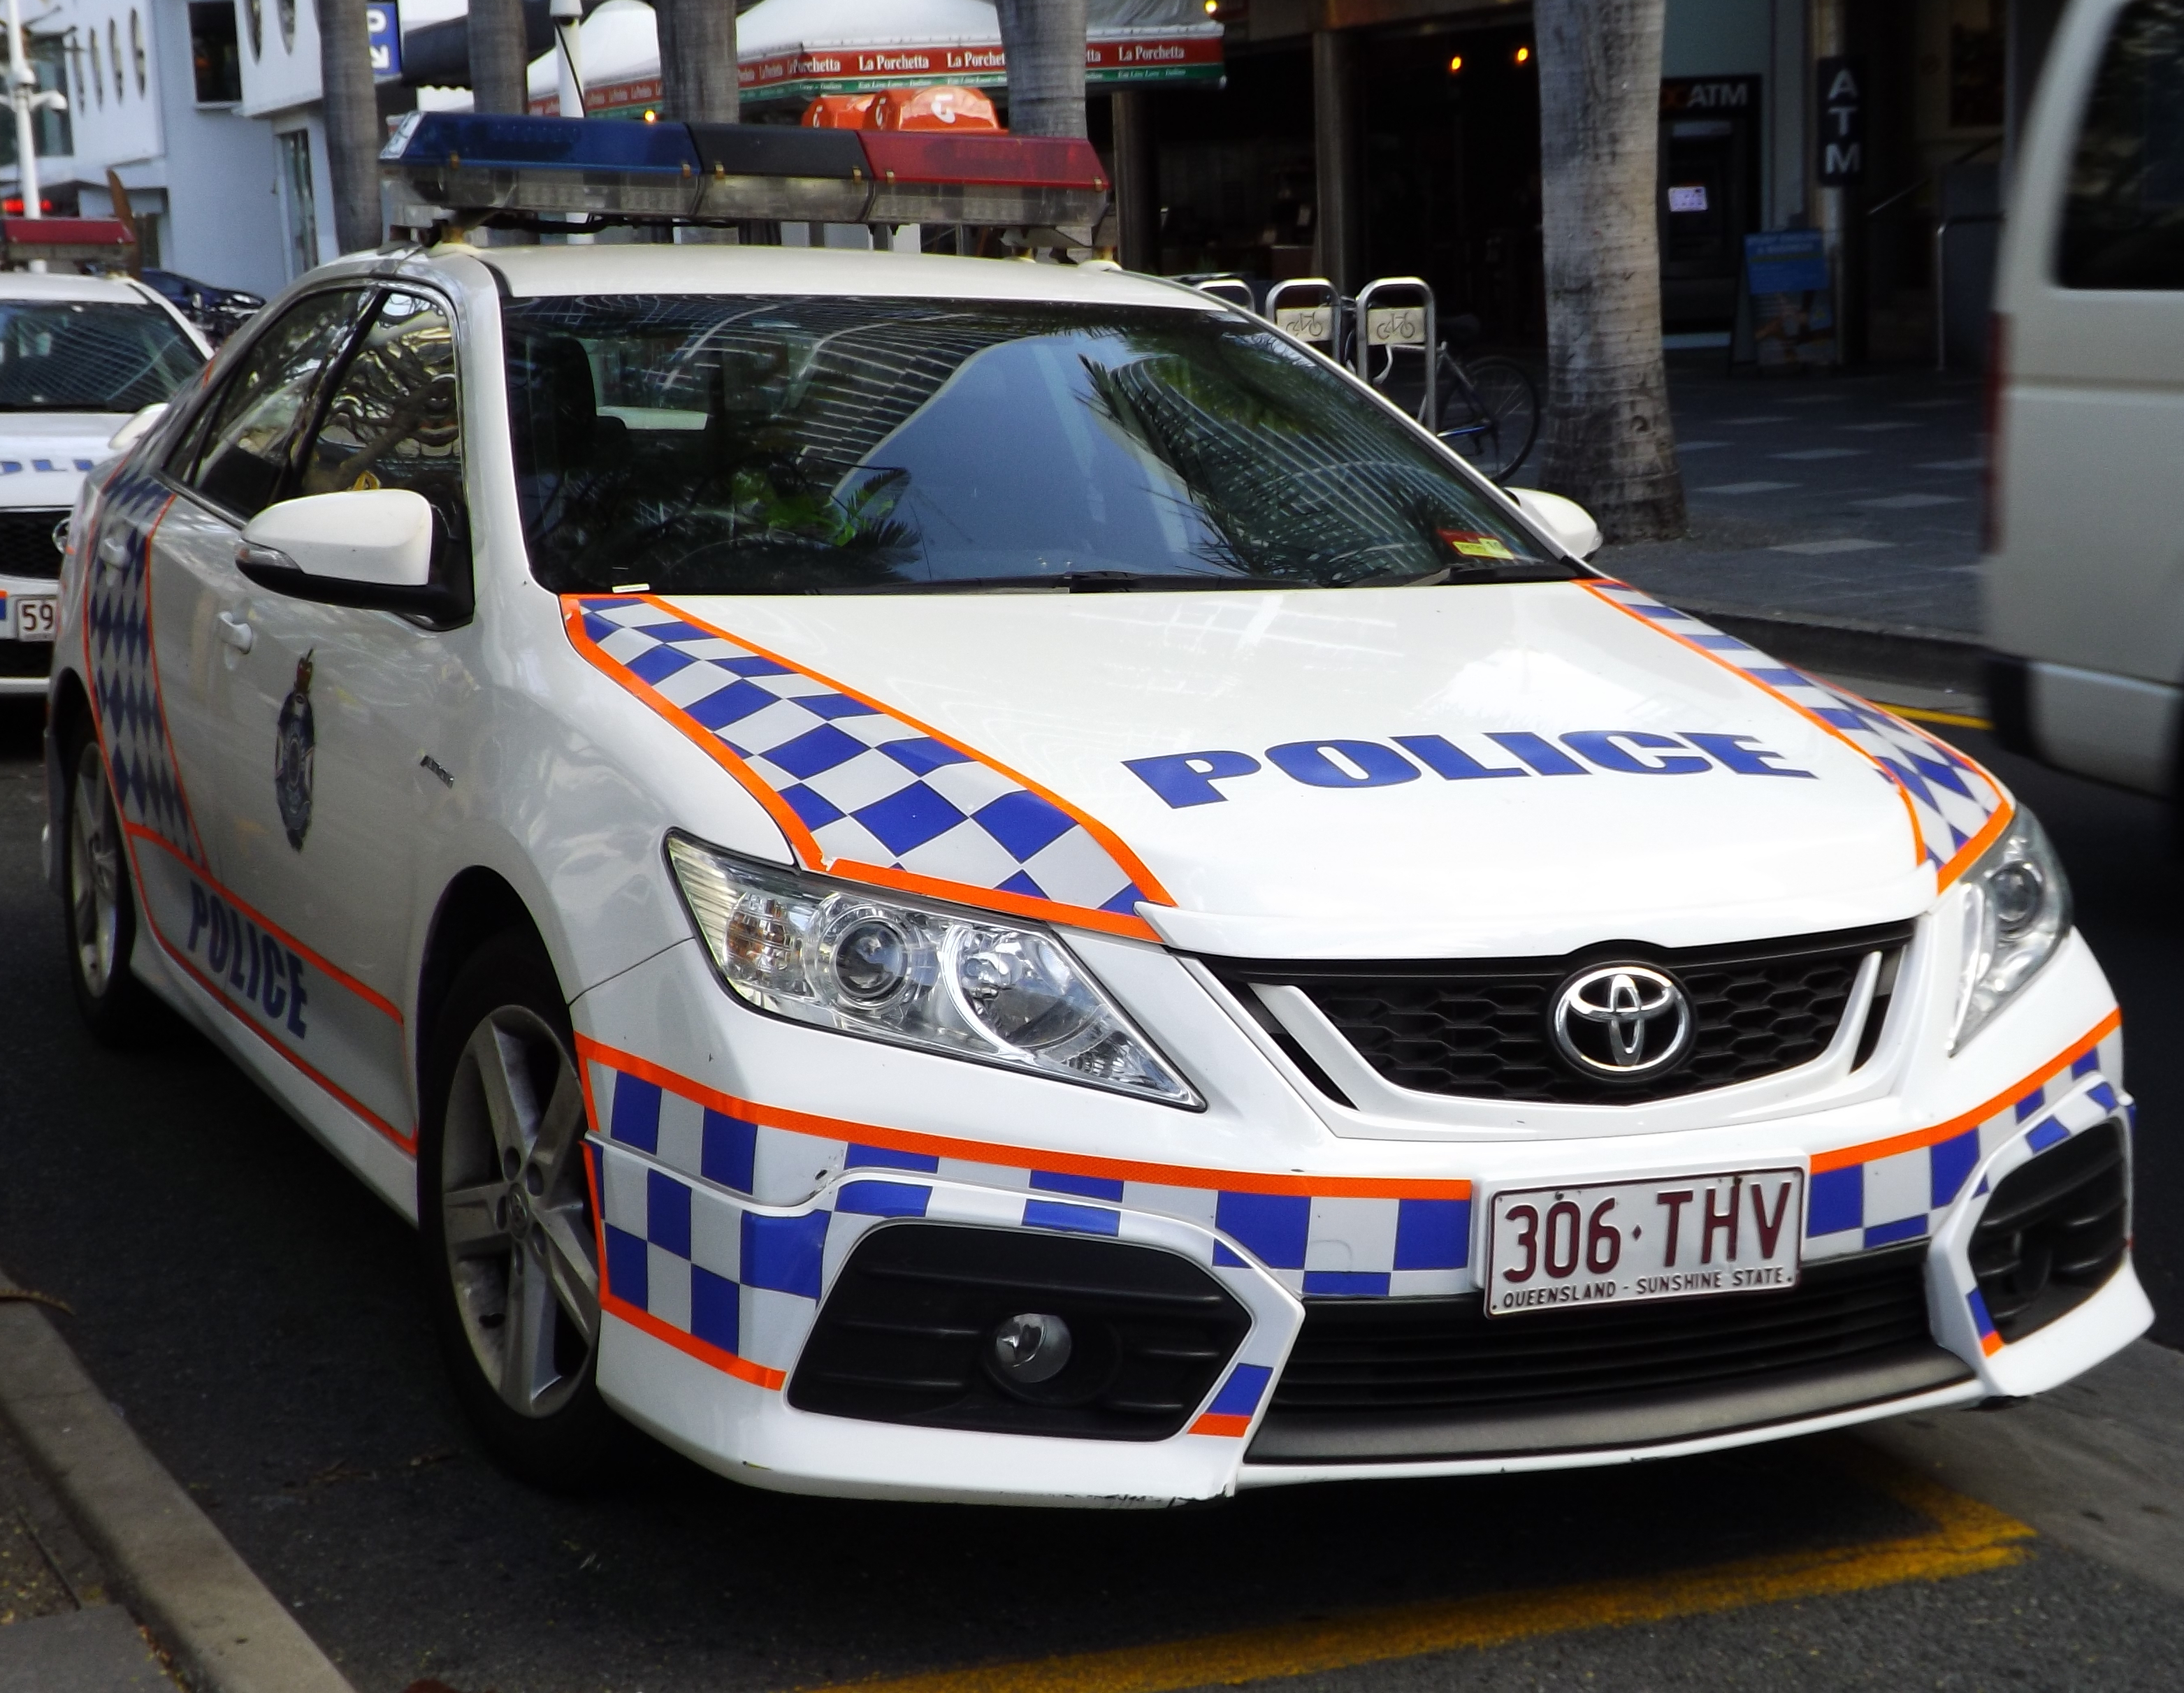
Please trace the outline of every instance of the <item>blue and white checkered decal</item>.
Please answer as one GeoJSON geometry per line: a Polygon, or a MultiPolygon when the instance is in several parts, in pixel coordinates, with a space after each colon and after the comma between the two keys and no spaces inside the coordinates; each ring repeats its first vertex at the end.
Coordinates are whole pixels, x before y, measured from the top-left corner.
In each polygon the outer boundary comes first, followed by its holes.
{"type": "Polygon", "coordinates": [[[1923,854],[1946,882],[1973,848],[1984,849],[1982,833],[2010,804],[1998,782],[1955,750],[1866,701],[1775,660],[1757,648],[1620,582],[1597,581],[1581,584],[1596,595],[1738,671],[1788,703],[1868,756],[1907,799],[1923,854]]]}
{"type": "MultiPolygon", "coordinates": [[[[1030,1164],[906,1150],[763,1122],[764,1109],[722,1097],[579,1036],[602,1209],[606,1309],[683,1344],[735,1376],[778,1389],[803,1348],[825,1290],[864,1231],[891,1219],[914,1218],[1084,1234],[1181,1250],[1225,1280],[1264,1273],[1301,1297],[1388,1297],[1473,1291],[1469,1183],[1418,1183],[1418,1194],[1318,1195],[1239,1187],[1251,1178],[1206,1171],[1204,1185],[1040,1169],[1030,1164]]],[[[1929,1237],[1978,1174],[1980,1189],[2043,1150],[2132,1109],[2108,1077],[2120,1073],[2120,1037],[2113,1016],[2085,1048],[1983,1118],[1883,1142],[1814,1158],[1802,1259],[1813,1261],[1929,1237]]],[[[1245,1387],[1281,1362],[1246,1345],[1199,1432],[1241,1434],[1245,1387]]]]}
{"type": "Polygon", "coordinates": [[[600,1161],[609,1308],[619,1301],[766,1373],[790,1368],[826,1286],[858,1236],[881,1220],[911,1217],[1088,1234],[1173,1246],[1187,1237],[1190,1255],[1217,1273],[1258,1268],[1298,1295],[1381,1296],[1457,1293],[1475,1285],[1469,1264],[1470,1203],[1465,1182],[1419,1182],[1417,1194],[1363,1197],[1223,1189],[1222,1172],[1206,1172],[1203,1186],[1082,1173],[1003,1163],[869,1144],[760,1122],[760,1112],[690,1085],[688,1091],[618,1067],[612,1051],[580,1039],[600,1161]],[[1183,1236],[1162,1227],[1164,1219],[1190,1226],[1183,1236]]]}
{"type": "Polygon", "coordinates": [[[153,647],[150,560],[153,533],[173,495],[148,476],[117,480],[99,503],[92,532],[78,540],[80,567],[89,571],[86,607],[86,659],[98,722],[124,821],[151,830],[192,862],[204,862],[161,710],[153,647]],[[108,563],[100,552],[107,540],[118,537],[123,545],[120,562],[108,563]]]}
{"type": "Polygon", "coordinates": [[[1809,1180],[1805,1260],[1822,1259],[1929,1237],[1978,1171],[1987,1170],[1989,1181],[2020,1161],[2129,1110],[2111,1078],[2120,1074],[2122,1035],[2113,1017],[2100,1040],[2028,1085],[2012,1100],[1977,1120],[1942,1126],[1946,1132],[1899,1150],[1889,1141],[1814,1157],[1809,1180]],[[2023,1151],[1996,1158],[2015,1143],[2023,1151]]]}
{"type": "Polygon", "coordinates": [[[881,880],[985,904],[1001,894],[1006,909],[1067,908],[1077,922],[1098,913],[1101,926],[1139,933],[1138,902],[1166,899],[1145,869],[1104,830],[1011,773],[838,685],[699,624],[653,598],[572,597],[569,625],[578,649],[720,757],[771,810],[808,866],[855,879],[881,880]]]}

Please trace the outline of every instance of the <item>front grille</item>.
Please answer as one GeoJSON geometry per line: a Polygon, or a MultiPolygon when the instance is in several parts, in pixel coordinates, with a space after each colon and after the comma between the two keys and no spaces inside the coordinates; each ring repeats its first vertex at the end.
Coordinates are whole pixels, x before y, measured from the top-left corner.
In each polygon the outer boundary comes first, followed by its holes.
{"type": "Polygon", "coordinates": [[[1153,1441],[1173,1435],[1204,1398],[1251,1326],[1248,1311],[1201,1267],[1174,1253],[1105,1239],[905,1222],[875,1229],[857,1245],[830,1291],[788,1388],[788,1403],[800,1410],[866,1420],[1006,1433],[1153,1441]],[[1067,1367],[1035,1387],[1005,1382],[988,1362],[994,1329],[1007,1317],[1021,1312],[1056,1313],[1066,1321],[1074,1345],[1067,1367]]]}
{"type": "Polygon", "coordinates": [[[53,543],[54,526],[70,514],[66,508],[46,509],[0,508],[0,576],[58,581],[63,556],[53,543]]]}
{"type": "Polygon", "coordinates": [[[1488,1318],[1481,1298],[1307,1300],[1306,1320],[1250,1451],[1251,1462],[1273,1463],[1392,1462],[1642,1445],[1797,1419],[1896,1398],[1969,1378],[1970,1368],[1930,1338],[1923,1244],[1808,1267],[1794,1289],[1488,1318]]]}
{"type": "Polygon", "coordinates": [[[2004,1341],[2015,1341],[2061,1317],[2104,1284],[2120,1266],[2126,1249],[2128,1202],[2126,1161],[2120,1125],[2112,1122],[2089,1129],[2039,1154],[1997,1184],[1973,1235],[1969,1255],[1989,1317],[2004,1341]]]}
{"type": "Polygon", "coordinates": [[[0,677],[44,677],[50,674],[54,644],[48,641],[30,642],[0,639],[0,677]]]}
{"type": "MultiPolygon", "coordinates": [[[[1459,1097],[1574,1104],[1637,1103],[1730,1085],[1785,1071],[1818,1058],[1835,1039],[1863,960],[1879,951],[1886,969],[1912,937],[1908,923],[1819,936],[1684,950],[1614,944],[1557,958],[1446,962],[1286,963],[1214,960],[1208,964],[1249,1006],[1255,983],[1298,987],[1375,1071],[1397,1088],[1459,1097]],[[1680,980],[1691,1000],[1696,1030],[1688,1057],[1668,1073],[1632,1083],[1580,1072],[1557,1053],[1548,1024],[1556,990],[1580,967],[1622,960],[1652,965],[1680,980]]],[[[1874,1034],[1887,1005],[1878,995],[1868,1019],[1874,1034]]],[[[1861,1040],[1860,1057],[1869,1056],[1873,1042],[1861,1040]]]]}

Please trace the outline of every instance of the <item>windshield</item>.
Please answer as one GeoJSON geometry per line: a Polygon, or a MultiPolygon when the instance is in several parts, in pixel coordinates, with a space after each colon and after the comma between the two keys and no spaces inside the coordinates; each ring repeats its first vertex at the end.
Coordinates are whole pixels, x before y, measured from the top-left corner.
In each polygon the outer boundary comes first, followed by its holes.
{"type": "Polygon", "coordinates": [[[202,369],[206,359],[167,314],[155,306],[58,300],[31,303],[0,301],[0,410],[131,413],[164,400],[202,369]]]}
{"type": "Polygon", "coordinates": [[[1428,441],[1262,325],[1240,315],[1028,304],[827,298],[584,297],[506,302],[507,365],[520,496],[533,574],[560,593],[643,584],[659,593],[741,593],[943,591],[962,588],[1320,586],[1569,576],[1428,441]]]}

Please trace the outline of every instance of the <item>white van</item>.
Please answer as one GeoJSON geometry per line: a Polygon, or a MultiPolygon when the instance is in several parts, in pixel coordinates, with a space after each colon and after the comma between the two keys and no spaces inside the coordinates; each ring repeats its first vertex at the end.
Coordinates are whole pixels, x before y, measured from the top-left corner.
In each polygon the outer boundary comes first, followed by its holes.
{"type": "Polygon", "coordinates": [[[1991,711],[2003,743],[2061,767],[2156,794],[2181,793],[2177,727],[2184,687],[2184,532],[2176,498],[2184,477],[2184,0],[2076,0],[2057,31],[2020,152],[1999,271],[1993,344],[1986,602],[1991,711]]]}

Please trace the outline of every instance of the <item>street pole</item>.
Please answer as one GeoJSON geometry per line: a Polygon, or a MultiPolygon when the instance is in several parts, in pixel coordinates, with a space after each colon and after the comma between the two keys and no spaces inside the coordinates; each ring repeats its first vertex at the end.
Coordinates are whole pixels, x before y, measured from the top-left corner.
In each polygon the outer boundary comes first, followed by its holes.
{"type": "Polygon", "coordinates": [[[565,118],[583,118],[588,115],[585,107],[581,47],[582,0],[552,0],[550,13],[555,36],[560,115],[565,118]]]}
{"type": "MultiPolygon", "coordinates": [[[[42,217],[42,190],[37,170],[33,115],[36,91],[36,74],[29,64],[24,45],[20,14],[20,0],[7,0],[10,94],[15,124],[19,170],[24,216],[33,219],[42,217]]],[[[34,268],[44,269],[42,261],[34,268]]]]}

